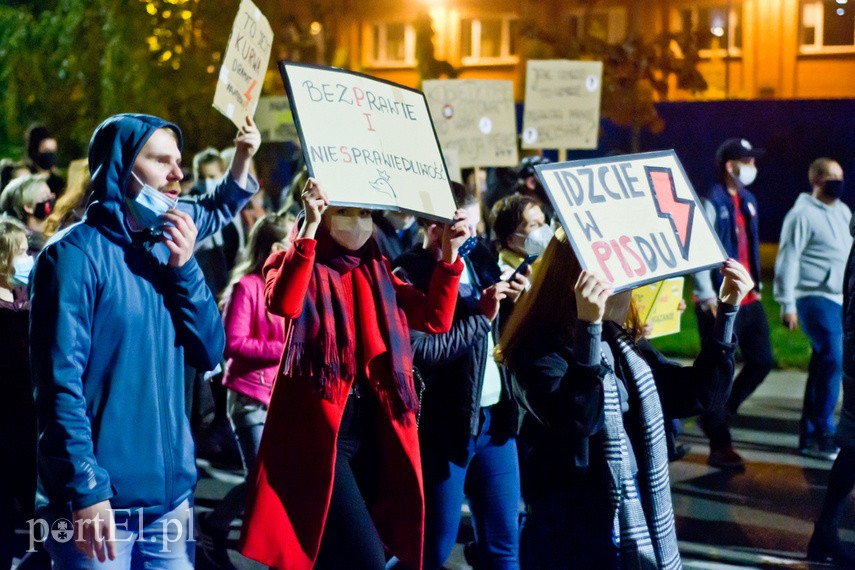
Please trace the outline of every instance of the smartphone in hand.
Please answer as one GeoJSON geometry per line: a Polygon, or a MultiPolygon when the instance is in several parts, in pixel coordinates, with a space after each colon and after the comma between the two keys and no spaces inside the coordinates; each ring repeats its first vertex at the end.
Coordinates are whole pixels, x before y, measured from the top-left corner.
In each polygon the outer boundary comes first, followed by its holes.
{"type": "Polygon", "coordinates": [[[531,264],[538,258],[538,254],[531,254],[526,256],[522,262],[506,280],[508,282],[512,282],[518,273],[524,273],[531,264]]]}

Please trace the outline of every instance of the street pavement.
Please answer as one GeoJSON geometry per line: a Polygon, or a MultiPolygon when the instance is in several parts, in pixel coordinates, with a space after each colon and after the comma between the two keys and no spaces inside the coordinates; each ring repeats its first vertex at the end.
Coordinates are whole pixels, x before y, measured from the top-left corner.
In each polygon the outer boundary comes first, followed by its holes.
{"type": "MultiPolygon", "coordinates": [[[[730,474],[708,467],[706,441],[693,420],[687,420],[681,441],[692,448],[683,460],[671,464],[672,493],[681,551],[685,568],[692,569],[762,568],[825,568],[829,566],[806,563],[804,554],[823,495],[831,462],[803,457],[797,453],[798,428],[805,377],[805,372],[774,371],[752,397],[746,401],[734,423],[733,433],[735,446],[745,459],[748,466],[744,473],[730,474]]],[[[209,508],[233,485],[241,480],[241,473],[213,468],[203,460],[200,464],[202,474],[197,493],[197,507],[201,510],[209,508]]],[[[451,570],[471,569],[464,561],[462,544],[473,536],[466,506],[458,544],[446,565],[451,570]]],[[[855,540],[855,510],[850,496],[850,505],[842,525],[842,538],[851,545],[855,540]]],[[[232,551],[230,555],[235,566],[242,569],[253,569],[262,567],[232,551]]],[[[239,521],[235,521],[230,538],[232,547],[236,546],[239,521]]],[[[196,568],[206,567],[200,551],[196,568]]]]}

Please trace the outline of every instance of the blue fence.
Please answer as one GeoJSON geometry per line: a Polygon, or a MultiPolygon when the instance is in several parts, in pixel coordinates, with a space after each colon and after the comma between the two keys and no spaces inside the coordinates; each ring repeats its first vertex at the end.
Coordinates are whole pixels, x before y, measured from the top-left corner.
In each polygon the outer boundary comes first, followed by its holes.
{"type": "MultiPolygon", "coordinates": [[[[722,141],[730,137],[745,137],[755,146],[766,150],[765,156],[757,160],[758,176],[751,189],[757,196],[760,212],[761,241],[777,243],[783,218],[800,192],[808,191],[807,168],[816,157],[828,156],[840,162],[849,184],[844,201],[855,209],[855,99],[834,100],[769,100],[659,103],[657,108],[665,123],[665,130],[658,135],[642,134],[641,151],[674,149],[696,189],[701,192],[715,181],[714,151],[722,141]]],[[[626,153],[630,147],[630,129],[619,128],[604,120],[598,149],[594,151],[569,151],[568,159],[584,158],[626,153]]],[[[521,125],[522,105],[518,109],[518,118],[521,125]]]]}

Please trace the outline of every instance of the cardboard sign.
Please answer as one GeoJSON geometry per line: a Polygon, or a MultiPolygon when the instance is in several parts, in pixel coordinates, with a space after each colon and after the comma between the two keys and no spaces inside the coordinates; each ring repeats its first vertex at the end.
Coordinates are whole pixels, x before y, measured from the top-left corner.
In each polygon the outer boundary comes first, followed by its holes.
{"type": "Polygon", "coordinates": [[[645,337],[651,339],[680,332],[681,312],[678,310],[683,291],[684,277],[676,277],[633,289],[632,296],[643,323],[652,325],[652,329],[645,337]]]}
{"type": "Polygon", "coordinates": [[[263,142],[281,142],[297,140],[298,135],[288,99],[284,96],[272,96],[268,97],[260,97],[258,103],[255,114],[255,121],[260,133],[263,142]]]}
{"type": "Polygon", "coordinates": [[[727,257],[721,244],[705,217],[696,194],[673,150],[542,165],[534,167],[544,186],[583,268],[597,272],[613,283],[615,292],[633,288],[670,277],[720,266],[727,257]]]}
{"type": "Polygon", "coordinates": [[[543,60],[529,60],[527,64],[525,103],[523,118],[522,149],[556,148],[561,149],[596,149],[598,141],[603,64],[598,61],[543,60]]]}
{"type": "Polygon", "coordinates": [[[487,80],[430,80],[423,82],[423,88],[438,135],[444,149],[452,149],[459,153],[459,167],[514,166],[518,164],[516,133],[516,118],[513,97],[513,83],[509,81],[487,80]]]}
{"type": "Polygon", "coordinates": [[[463,183],[462,175],[460,165],[459,153],[455,150],[443,148],[443,154],[447,170],[451,181],[463,183]]]}
{"type": "Polygon", "coordinates": [[[219,76],[214,99],[213,106],[229,119],[239,128],[245,125],[246,117],[254,115],[269,62],[273,37],[273,33],[269,22],[251,0],[242,0],[229,39],[219,76]]]}
{"type": "Polygon", "coordinates": [[[332,204],[408,211],[447,222],[454,216],[455,204],[443,158],[424,95],[416,90],[346,70],[280,61],[279,65],[285,84],[310,175],[318,179],[332,204]]]}

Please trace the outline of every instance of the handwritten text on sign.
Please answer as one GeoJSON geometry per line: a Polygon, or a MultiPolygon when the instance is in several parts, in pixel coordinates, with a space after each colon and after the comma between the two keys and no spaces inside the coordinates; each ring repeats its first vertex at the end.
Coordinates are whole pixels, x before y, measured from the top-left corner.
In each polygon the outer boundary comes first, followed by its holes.
{"type": "Polygon", "coordinates": [[[277,142],[297,140],[298,137],[291,110],[287,97],[281,96],[271,96],[267,97],[260,97],[255,115],[255,121],[261,135],[263,142],[277,142]]]}
{"type": "Polygon", "coordinates": [[[509,81],[487,80],[431,80],[423,82],[423,87],[443,150],[449,149],[458,151],[460,167],[487,166],[516,166],[518,162],[515,109],[513,98],[513,83],[509,81]]]}
{"type": "Polygon", "coordinates": [[[673,150],[650,153],[537,166],[536,170],[547,191],[573,247],[583,267],[597,272],[613,283],[616,292],[669,277],[719,265],[727,258],[721,245],[704,216],[696,195],[673,150]]]}
{"type": "Polygon", "coordinates": [[[527,64],[526,89],[522,136],[523,148],[530,149],[556,148],[565,149],[593,149],[597,147],[599,127],[602,74],[602,62],[559,60],[529,60],[527,64]]]}
{"type": "Polygon", "coordinates": [[[636,288],[631,293],[642,322],[649,328],[646,332],[645,338],[651,339],[680,332],[681,314],[679,307],[683,292],[684,277],[676,277],[636,288]]]}
{"type": "Polygon", "coordinates": [[[254,115],[269,61],[272,44],[273,33],[268,21],[256,6],[249,0],[242,0],[231,33],[218,80],[213,105],[238,127],[245,125],[246,117],[254,115]]]}
{"type": "Polygon", "coordinates": [[[453,215],[455,207],[445,167],[424,97],[418,91],[343,70],[280,62],[310,173],[319,179],[333,203],[407,210],[446,220],[453,215]]]}

